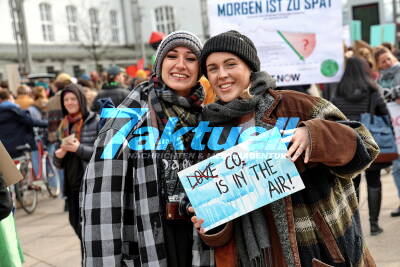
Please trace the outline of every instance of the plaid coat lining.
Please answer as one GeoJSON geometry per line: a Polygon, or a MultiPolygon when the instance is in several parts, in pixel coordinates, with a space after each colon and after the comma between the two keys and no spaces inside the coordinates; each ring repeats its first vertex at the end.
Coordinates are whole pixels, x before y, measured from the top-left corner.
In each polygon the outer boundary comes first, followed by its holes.
{"type": "MultiPolygon", "coordinates": [[[[127,121],[126,119],[110,119],[101,130],[94,146],[94,151],[84,177],[81,202],[82,210],[82,239],[84,250],[84,266],[121,266],[166,267],[167,264],[162,223],[159,204],[157,174],[157,157],[138,158],[133,159],[132,154],[127,144],[129,135],[115,159],[111,160],[104,160],[100,158],[105,146],[117,132],[127,121]]],[[[214,266],[214,255],[212,250],[205,246],[194,228],[193,235],[193,252],[192,267],[214,266]]],[[[119,107],[126,108],[148,108],[148,93],[153,85],[147,82],[134,89],[122,103],[119,107]]],[[[151,112],[148,112],[131,132],[142,126],[152,125],[151,112]]]]}

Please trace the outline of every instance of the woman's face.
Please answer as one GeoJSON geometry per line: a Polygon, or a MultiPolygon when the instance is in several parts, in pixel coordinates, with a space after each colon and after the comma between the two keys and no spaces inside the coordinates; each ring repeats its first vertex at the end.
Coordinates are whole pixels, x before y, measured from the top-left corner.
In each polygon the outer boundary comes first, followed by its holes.
{"type": "Polygon", "coordinates": [[[178,94],[183,96],[187,96],[190,94],[191,88],[193,88],[197,82],[199,74],[199,64],[198,60],[196,56],[189,48],[183,47],[177,47],[170,50],[165,57],[162,63],[162,69],[161,73],[162,79],[168,87],[169,87],[173,90],[178,94]]]}
{"type": "Polygon", "coordinates": [[[237,98],[250,84],[250,80],[251,70],[245,62],[234,54],[226,52],[216,52],[209,55],[206,60],[206,64],[208,79],[216,94],[223,102],[229,102],[237,98]]]}
{"type": "Polygon", "coordinates": [[[381,70],[385,70],[390,68],[395,65],[395,61],[393,56],[389,53],[384,53],[379,56],[377,64],[378,64],[378,68],[381,70]]]}
{"type": "Polygon", "coordinates": [[[69,114],[75,114],[79,112],[80,111],[80,107],[79,102],[76,96],[76,95],[71,92],[66,92],[63,99],[64,103],[64,105],[66,109],[69,114]]]}

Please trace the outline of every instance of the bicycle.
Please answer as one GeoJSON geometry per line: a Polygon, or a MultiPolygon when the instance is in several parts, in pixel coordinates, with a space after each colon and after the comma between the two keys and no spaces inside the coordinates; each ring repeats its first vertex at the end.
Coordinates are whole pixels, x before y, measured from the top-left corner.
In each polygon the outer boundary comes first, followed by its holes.
{"type": "Polygon", "coordinates": [[[33,213],[36,208],[38,200],[38,192],[41,192],[43,186],[45,186],[51,198],[57,197],[61,192],[60,182],[56,174],[55,168],[46,150],[43,142],[35,131],[35,139],[37,146],[38,156],[38,169],[36,174],[34,169],[30,145],[28,144],[23,145],[16,148],[18,151],[23,152],[23,156],[14,159],[14,163],[16,164],[22,175],[23,179],[18,183],[14,187],[17,200],[26,213],[30,214],[33,213]]]}
{"type": "Polygon", "coordinates": [[[60,194],[61,190],[60,181],[57,176],[55,167],[50,157],[42,138],[40,136],[38,128],[34,128],[34,132],[35,140],[39,157],[38,163],[38,170],[37,174],[33,171],[32,174],[36,174],[36,176],[34,176],[34,180],[43,180],[50,197],[55,198],[60,194]]]}
{"type": "Polygon", "coordinates": [[[31,149],[29,145],[25,144],[26,145],[16,147],[17,151],[23,152],[23,156],[18,157],[14,158],[14,162],[21,173],[23,177],[23,179],[14,185],[14,189],[15,195],[17,201],[26,213],[30,214],[34,212],[37,206],[38,198],[38,191],[40,190],[37,185],[33,184],[33,178],[31,174],[32,170],[32,163],[30,157],[30,153],[31,149]]]}

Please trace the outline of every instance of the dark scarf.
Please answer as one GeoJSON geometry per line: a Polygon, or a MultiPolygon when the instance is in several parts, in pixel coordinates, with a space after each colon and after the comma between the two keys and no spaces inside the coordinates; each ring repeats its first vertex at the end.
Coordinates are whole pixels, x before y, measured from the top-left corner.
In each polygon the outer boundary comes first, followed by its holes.
{"type": "MultiPolygon", "coordinates": [[[[163,132],[167,123],[169,118],[173,117],[177,117],[178,119],[174,129],[179,129],[183,127],[196,127],[198,123],[198,119],[202,109],[201,104],[203,100],[203,90],[200,84],[198,84],[191,89],[191,93],[187,97],[181,96],[161,82],[160,82],[155,78],[153,78],[154,88],[150,94],[151,105],[154,109],[156,113],[158,128],[160,132],[163,132]]],[[[190,166],[194,163],[194,158],[190,151],[190,143],[193,136],[192,132],[184,134],[182,139],[185,149],[175,160],[171,155],[177,155],[177,152],[170,144],[164,152],[163,150],[162,163],[164,167],[160,172],[162,193],[165,198],[172,195],[184,193],[184,190],[179,181],[177,173],[181,170],[190,166]],[[166,154],[170,154],[167,156],[163,156],[166,154]]]]}
{"type": "MultiPolygon", "coordinates": [[[[264,72],[252,73],[251,80],[251,86],[249,91],[252,96],[250,99],[236,99],[228,103],[220,101],[206,106],[203,112],[203,119],[217,124],[227,122],[253,112],[257,113],[255,118],[256,126],[259,126],[270,129],[274,126],[267,124],[262,121],[264,114],[272,105],[274,98],[268,93],[268,89],[275,89],[275,82],[271,76],[264,72]]],[[[242,267],[252,266],[271,267],[272,263],[271,245],[269,235],[268,226],[262,208],[261,208],[242,216],[235,220],[235,237],[238,254],[238,265],[242,267]]]]}
{"type": "Polygon", "coordinates": [[[225,103],[220,100],[215,103],[210,104],[205,107],[203,111],[203,119],[215,123],[223,123],[231,120],[237,118],[241,117],[255,111],[261,99],[265,97],[267,89],[276,87],[274,79],[270,75],[265,72],[256,72],[251,74],[251,86],[249,90],[250,93],[253,97],[246,99],[237,98],[231,101],[232,102],[225,103]]]}

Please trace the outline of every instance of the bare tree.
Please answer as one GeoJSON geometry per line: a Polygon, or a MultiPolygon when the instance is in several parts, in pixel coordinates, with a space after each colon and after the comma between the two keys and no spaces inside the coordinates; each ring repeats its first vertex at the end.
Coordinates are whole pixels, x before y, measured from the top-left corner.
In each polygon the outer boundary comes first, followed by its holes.
{"type": "Polygon", "coordinates": [[[75,22],[76,28],[76,33],[71,35],[71,28],[70,31],[70,40],[76,38],[79,42],[79,46],[87,51],[90,58],[94,61],[97,71],[101,71],[99,63],[109,50],[111,44],[119,41],[118,30],[117,10],[113,10],[110,4],[110,1],[95,1],[96,5],[88,6],[87,1],[80,1],[80,6],[74,10],[72,2],[70,6],[67,7],[67,20],[75,22]],[[70,11],[68,11],[69,7],[70,7],[70,11]]]}

